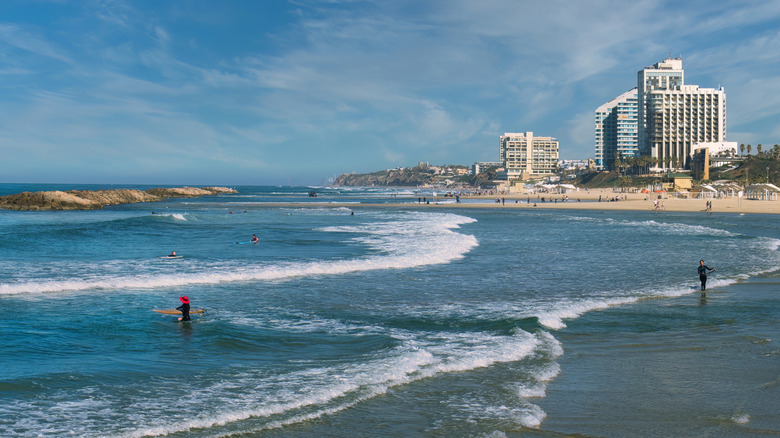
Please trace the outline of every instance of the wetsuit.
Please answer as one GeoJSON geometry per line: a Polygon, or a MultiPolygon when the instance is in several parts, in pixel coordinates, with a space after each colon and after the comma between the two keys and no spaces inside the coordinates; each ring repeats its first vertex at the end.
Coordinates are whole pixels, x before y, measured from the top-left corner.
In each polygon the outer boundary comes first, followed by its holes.
{"type": "Polygon", "coordinates": [[[701,291],[705,291],[707,278],[707,272],[710,271],[714,271],[714,269],[710,268],[705,265],[701,265],[698,267],[698,271],[701,283],[701,291]]]}
{"type": "Polygon", "coordinates": [[[182,317],[181,321],[189,321],[191,320],[190,315],[190,305],[189,303],[185,303],[180,306],[176,308],[176,310],[180,310],[182,313],[182,317]]]}

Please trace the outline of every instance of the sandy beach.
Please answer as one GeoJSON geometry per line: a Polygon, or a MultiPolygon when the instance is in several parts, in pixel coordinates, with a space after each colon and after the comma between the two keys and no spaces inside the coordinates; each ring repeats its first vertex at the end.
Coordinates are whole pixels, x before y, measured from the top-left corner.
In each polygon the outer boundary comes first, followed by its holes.
{"type": "MultiPolygon", "coordinates": [[[[671,195],[654,193],[645,194],[641,193],[617,193],[610,189],[591,189],[593,190],[575,192],[567,195],[529,194],[490,195],[470,196],[463,200],[483,199],[492,200],[499,198],[505,199],[504,203],[495,203],[489,204],[498,207],[572,209],[582,209],[648,211],[660,210],[684,212],[706,211],[706,199],[698,199],[678,198],[671,195]],[[568,196],[568,201],[562,201],[563,196],[568,196]],[[658,202],[658,208],[655,207],[654,201],[658,202]],[[541,198],[545,198],[545,202],[541,202],[541,198]]],[[[780,201],[750,200],[743,198],[732,197],[715,199],[711,201],[712,205],[711,212],[780,214],[780,201]]],[[[475,204],[459,204],[467,207],[475,204]]],[[[486,204],[476,204],[482,207],[486,204]]]]}
{"type": "MultiPolygon", "coordinates": [[[[608,189],[591,189],[568,194],[568,201],[561,201],[565,195],[531,194],[470,195],[461,197],[461,203],[456,203],[453,197],[438,196],[434,198],[426,197],[427,203],[418,203],[418,197],[398,198],[396,203],[384,203],[298,202],[263,203],[267,206],[296,207],[321,207],[325,205],[333,207],[344,207],[352,209],[364,207],[392,207],[396,208],[401,206],[425,208],[493,208],[600,210],[631,211],[706,212],[707,200],[697,199],[677,198],[671,195],[654,193],[650,194],[634,193],[618,193],[608,189]],[[658,202],[658,208],[654,205],[654,200],[658,202]],[[502,198],[504,202],[494,202],[502,198]]],[[[755,200],[733,197],[713,199],[711,212],[718,213],[757,214],[780,214],[780,201],[755,200]]]]}

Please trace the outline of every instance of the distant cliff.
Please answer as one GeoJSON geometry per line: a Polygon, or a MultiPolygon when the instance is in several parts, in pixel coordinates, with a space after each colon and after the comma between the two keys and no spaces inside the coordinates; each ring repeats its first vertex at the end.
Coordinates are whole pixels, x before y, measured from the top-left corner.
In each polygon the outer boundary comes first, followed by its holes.
{"type": "Polygon", "coordinates": [[[221,193],[237,193],[234,189],[219,187],[192,188],[188,187],[180,188],[159,188],[143,191],[132,189],[119,189],[88,191],[84,190],[27,192],[0,197],[0,209],[28,211],[55,210],[88,210],[101,209],[106,206],[124,204],[144,202],[155,202],[174,197],[189,197],[211,195],[221,193]]]}
{"type": "Polygon", "coordinates": [[[435,177],[430,174],[411,169],[395,169],[365,174],[342,174],[334,181],[333,186],[358,186],[362,187],[381,186],[393,186],[414,187],[429,184],[435,181],[435,177]]]}

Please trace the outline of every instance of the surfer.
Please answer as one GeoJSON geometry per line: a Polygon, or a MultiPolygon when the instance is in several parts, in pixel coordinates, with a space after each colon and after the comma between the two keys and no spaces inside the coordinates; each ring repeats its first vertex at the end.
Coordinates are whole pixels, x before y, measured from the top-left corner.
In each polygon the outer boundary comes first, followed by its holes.
{"type": "Polygon", "coordinates": [[[259,241],[258,237],[254,234],[253,233],[251,241],[254,243],[257,243],[259,241]]]}
{"type": "Polygon", "coordinates": [[[705,265],[703,260],[700,260],[700,265],[698,269],[699,278],[701,282],[701,291],[703,296],[706,288],[707,274],[716,270],[705,265]]]}
{"type": "Polygon", "coordinates": [[[167,256],[169,257],[176,257],[176,252],[175,250],[169,255],[167,256]]]}
{"type": "Polygon", "coordinates": [[[190,321],[190,304],[189,300],[187,296],[180,296],[180,300],[183,304],[175,309],[182,311],[182,317],[178,318],[179,321],[190,321]]]}

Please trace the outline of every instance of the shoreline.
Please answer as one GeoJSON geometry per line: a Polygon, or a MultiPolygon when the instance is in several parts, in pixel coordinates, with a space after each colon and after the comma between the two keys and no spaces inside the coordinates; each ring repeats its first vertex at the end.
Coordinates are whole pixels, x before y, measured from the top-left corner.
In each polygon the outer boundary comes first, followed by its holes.
{"type": "Polygon", "coordinates": [[[712,207],[710,211],[706,211],[706,200],[692,199],[663,199],[663,208],[654,209],[653,200],[631,199],[612,202],[600,202],[591,200],[583,202],[579,202],[570,200],[566,202],[534,202],[532,197],[531,204],[527,203],[526,198],[521,199],[506,197],[506,203],[484,202],[468,202],[474,199],[490,200],[495,197],[471,197],[464,199],[461,203],[436,201],[429,204],[419,204],[411,199],[407,202],[400,202],[388,203],[384,202],[370,203],[324,202],[264,202],[261,206],[272,207],[318,208],[324,207],[357,209],[362,208],[416,208],[449,209],[549,209],[582,210],[666,212],[686,212],[752,214],[780,214],[780,201],[766,201],[739,199],[717,199],[712,201],[712,207]]]}
{"type": "Polygon", "coordinates": [[[627,436],[631,435],[660,436],[748,436],[780,434],[780,425],[773,401],[780,397],[776,368],[777,347],[775,341],[780,332],[775,324],[779,302],[775,290],[780,273],[775,271],[709,290],[705,299],[697,291],[660,302],[638,302],[597,311],[567,322],[567,327],[555,333],[566,353],[558,359],[562,373],[550,382],[546,396],[537,402],[547,415],[540,427],[509,436],[557,436],[575,434],[590,436],[627,436]],[[649,332],[630,324],[631,320],[646,320],[660,317],[671,321],[668,325],[649,332]],[[756,306],[767,307],[766,315],[758,320],[742,320],[734,316],[756,306]],[[593,337],[583,338],[581,332],[603,331],[604,335],[597,342],[593,337]]]}
{"type": "MultiPolygon", "coordinates": [[[[707,200],[670,197],[667,193],[616,192],[612,189],[603,188],[576,191],[568,194],[526,193],[463,195],[459,204],[453,196],[414,196],[410,195],[393,197],[393,202],[362,203],[339,200],[327,201],[329,195],[298,201],[271,201],[260,204],[265,207],[320,208],[324,207],[353,209],[370,207],[383,208],[447,208],[458,209],[489,208],[594,210],[611,211],[651,211],[753,214],[780,214],[780,200],[755,200],[735,197],[707,200]],[[708,201],[712,203],[709,212],[706,207],[708,201]],[[655,209],[654,201],[659,203],[655,209]],[[562,201],[566,195],[568,200],[562,201]]],[[[184,186],[175,188],[156,188],[143,191],[127,189],[52,191],[34,192],[24,192],[0,197],[0,211],[94,210],[110,206],[149,202],[157,202],[172,198],[238,193],[238,191],[224,187],[210,187],[196,188],[184,186]]]]}

